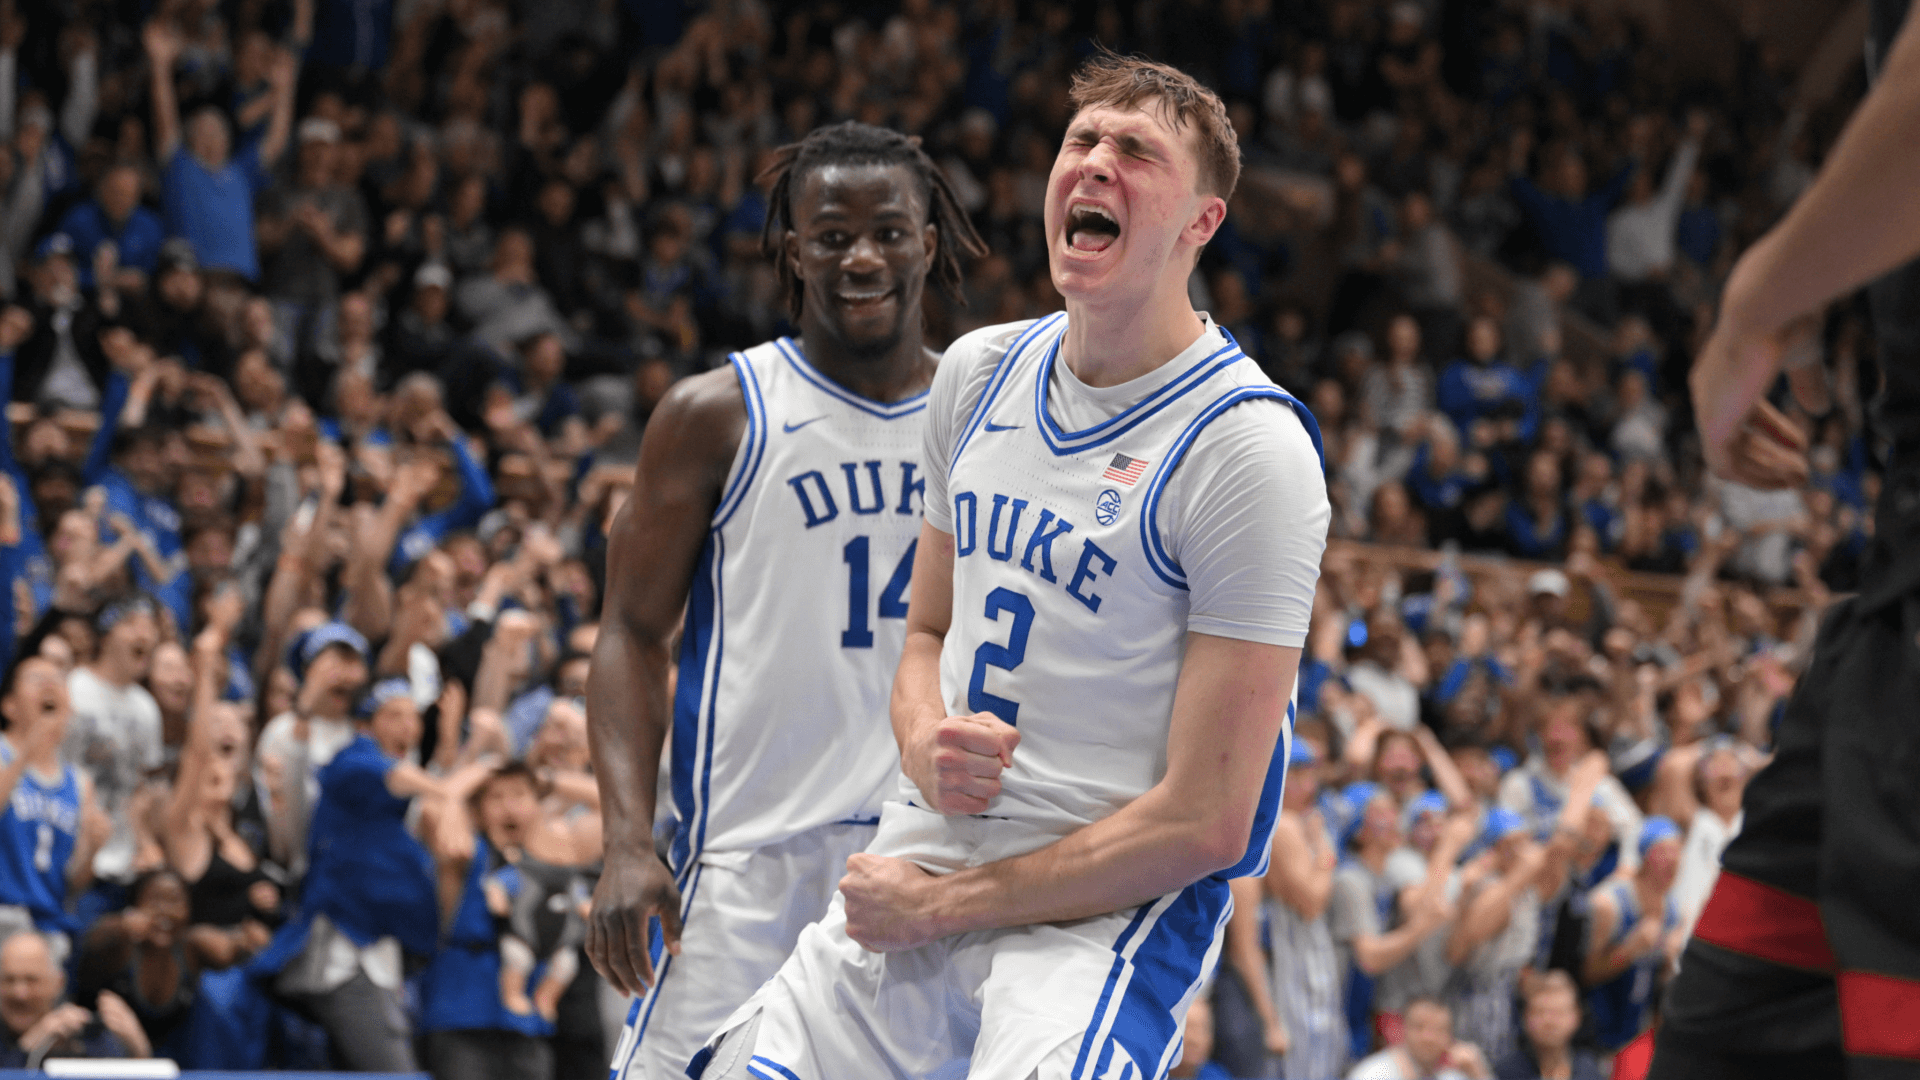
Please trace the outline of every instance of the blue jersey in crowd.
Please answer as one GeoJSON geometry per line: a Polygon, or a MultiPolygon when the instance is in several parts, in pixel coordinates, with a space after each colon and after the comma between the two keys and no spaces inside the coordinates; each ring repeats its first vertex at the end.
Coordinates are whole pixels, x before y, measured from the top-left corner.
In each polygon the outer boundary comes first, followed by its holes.
{"type": "MultiPolygon", "coordinates": [[[[158,577],[140,559],[131,561],[135,584],[168,606],[179,628],[192,626],[192,582],[186,568],[179,512],[164,494],[142,492],[123,471],[111,463],[111,452],[118,419],[131,389],[127,374],[115,368],[109,376],[103,404],[103,422],[93,442],[82,472],[87,483],[104,489],[107,514],[124,516],[148,538],[167,570],[158,577]]],[[[103,527],[101,540],[109,544],[118,537],[110,527],[103,527]]]]}
{"type": "MultiPolygon", "coordinates": [[[[71,764],[63,764],[57,780],[48,784],[30,768],[23,772],[0,816],[0,904],[23,906],[30,912],[35,926],[43,931],[76,931],[65,909],[68,864],[76,846],[81,814],[81,791],[77,772],[71,764]]],[[[16,751],[11,745],[0,739],[0,767],[13,762],[16,751]]]]}
{"type": "Polygon", "coordinates": [[[536,1036],[552,1035],[554,1026],[535,1013],[522,1015],[508,1011],[500,999],[500,932],[487,905],[483,885],[486,875],[501,863],[497,852],[483,835],[476,835],[474,855],[459,902],[426,974],[422,989],[424,1030],[501,1030],[536,1036]]]}

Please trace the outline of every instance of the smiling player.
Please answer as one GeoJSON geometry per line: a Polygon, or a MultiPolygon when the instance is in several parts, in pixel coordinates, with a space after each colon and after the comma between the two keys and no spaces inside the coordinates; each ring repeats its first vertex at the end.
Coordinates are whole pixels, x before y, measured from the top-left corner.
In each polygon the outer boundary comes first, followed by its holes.
{"type": "Polygon", "coordinates": [[[613,1063],[614,1077],[676,1078],[717,1025],[780,966],[802,927],[822,916],[848,855],[866,847],[898,758],[887,722],[886,690],[904,639],[907,589],[922,512],[921,430],[937,356],[923,347],[920,302],[928,275],[957,297],[960,253],[985,250],[933,163],[903,134],[849,122],[816,131],[780,154],[763,245],[778,264],[801,332],[732,356],[730,368],[681,381],[654,412],[643,442],[634,489],[610,536],[607,612],[589,676],[590,733],[607,837],[606,869],[595,892],[588,947],[596,969],[636,1001],[613,1063]],[[654,855],[656,774],[671,715],[670,777],[676,828],[668,866],[654,855]],[[681,631],[677,696],[667,703],[669,642],[681,631]]]}
{"type": "Polygon", "coordinates": [[[1330,515],[1312,418],[1187,301],[1186,282],[1200,251],[1221,224],[1239,171],[1237,142],[1220,100],[1179,71],[1148,61],[1100,56],[1074,79],[1073,117],[1049,180],[1045,216],[1053,282],[1066,299],[1066,314],[972,333],[951,346],[932,385],[926,428],[926,506],[892,711],[904,775],[868,853],[853,856],[828,916],[805,931],[781,972],[734,1015],[689,1073],[712,1080],[840,1080],[847,1077],[1160,1078],[1178,1058],[1186,1009],[1215,963],[1231,905],[1228,878],[1263,871],[1285,772],[1291,696],[1330,515]]]}

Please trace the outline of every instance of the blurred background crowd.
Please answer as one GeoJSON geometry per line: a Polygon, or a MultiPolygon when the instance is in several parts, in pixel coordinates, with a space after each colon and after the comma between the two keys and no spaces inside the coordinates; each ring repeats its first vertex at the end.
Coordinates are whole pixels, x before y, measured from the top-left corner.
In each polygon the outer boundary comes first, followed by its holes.
{"type": "Polygon", "coordinates": [[[197,1068],[287,1066],[599,1077],[625,1008],[575,955],[600,832],[580,698],[596,626],[608,523],[626,495],[647,414],[672,382],[790,329],[778,280],[759,250],[769,153],[822,123],[851,117],[920,135],[992,248],[968,267],[962,305],[928,294],[929,341],[1054,310],[1040,212],[1073,67],[1099,44],[1174,62],[1227,100],[1247,166],[1228,219],[1192,276],[1195,301],[1320,419],[1334,509],[1273,869],[1242,889],[1223,972],[1196,1009],[1178,1076],[1593,1076],[1648,1027],[1830,593],[1851,589],[1871,529],[1877,455],[1864,423],[1875,349],[1861,310],[1843,306],[1795,365],[1812,391],[1785,405],[1815,446],[1808,489],[1770,494],[1715,481],[1699,465],[1684,376],[1732,259],[1802,192],[1860,90],[1858,7],[1559,0],[1138,0],[1072,4],[1002,0],[0,0],[0,555],[6,734],[0,781],[0,1066],[55,1054],[168,1055],[197,1068]]]}

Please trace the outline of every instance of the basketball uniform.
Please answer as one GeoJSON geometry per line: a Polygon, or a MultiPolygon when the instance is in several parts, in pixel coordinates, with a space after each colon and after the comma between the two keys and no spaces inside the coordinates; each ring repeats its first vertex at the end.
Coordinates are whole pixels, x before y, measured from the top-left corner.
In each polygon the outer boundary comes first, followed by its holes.
{"type": "MultiPolygon", "coordinates": [[[[908,859],[936,874],[1027,854],[1114,813],[1163,777],[1174,694],[1189,631],[1295,646],[1302,644],[1329,515],[1313,418],[1210,323],[1191,347],[1153,372],[1113,388],[1086,387],[1058,359],[1066,315],[1030,323],[983,329],[954,343],[934,384],[927,448],[929,522],[954,536],[953,614],[941,657],[941,689],[951,715],[990,711],[1020,730],[1021,742],[985,815],[940,816],[904,775],[868,852],[908,859]],[[1260,532],[1200,512],[1210,492],[1244,480],[1271,515],[1260,532]],[[1286,594],[1244,620],[1231,616],[1237,602],[1253,608],[1286,594]]],[[[791,960],[722,1030],[755,1021],[747,1075],[805,1080],[845,1077],[1160,1077],[1178,1058],[1186,1009],[1216,962],[1231,906],[1228,878],[1264,872],[1286,767],[1291,722],[1276,745],[1245,856],[1233,867],[1140,907],[1071,922],[963,934],[885,956],[865,952],[846,936],[842,900],[803,934],[791,960]]],[[[733,1076],[742,1050],[718,1040],[718,1075],[733,1076]]]]}
{"type": "MultiPolygon", "coordinates": [[[[75,767],[63,763],[58,781],[48,784],[30,768],[24,771],[12,792],[4,814],[0,814],[0,904],[24,908],[37,929],[51,934],[74,930],[65,909],[68,865],[76,845],[81,811],[81,788],[75,767]]],[[[0,739],[0,765],[12,764],[16,751],[10,743],[0,739]]]]}
{"type": "Polygon", "coordinates": [[[823,916],[849,855],[866,848],[899,762],[888,709],[892,680],[904,641],[909,581],[923,512],[925,479],[920,460],[927,394],[883,404],[851,393],[815,370],[795,341],[783,338],[730,357],[746,403],[748,423],[695,570],[682,640],[669,763],[675,830],[669,862],[682,897],[680,953],[665,957],[655,936],[656,985],[633,1006],[613,1061],[612,1079],[674,1080],[722,1021],[780,967],[803,927],[823,916]]]}

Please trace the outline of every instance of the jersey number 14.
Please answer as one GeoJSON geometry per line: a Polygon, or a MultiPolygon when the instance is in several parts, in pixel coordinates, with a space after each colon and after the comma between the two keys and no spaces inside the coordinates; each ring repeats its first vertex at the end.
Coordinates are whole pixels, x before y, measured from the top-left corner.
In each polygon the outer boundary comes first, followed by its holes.
{"type": "MultiPolygon", "coordinates": [[[[870,537],[863,535],[849,540],[843,549],[843,560],[849,568],[847,629],[841,633],[842,648],[871,648],[874,642],[869,613],[871,591],[870,537]]],[[[877,614],[878,618],[904,618],[908,610],[907,596],[918,538],[911,542],[895,568],[879,598],[877,614]]]]}

